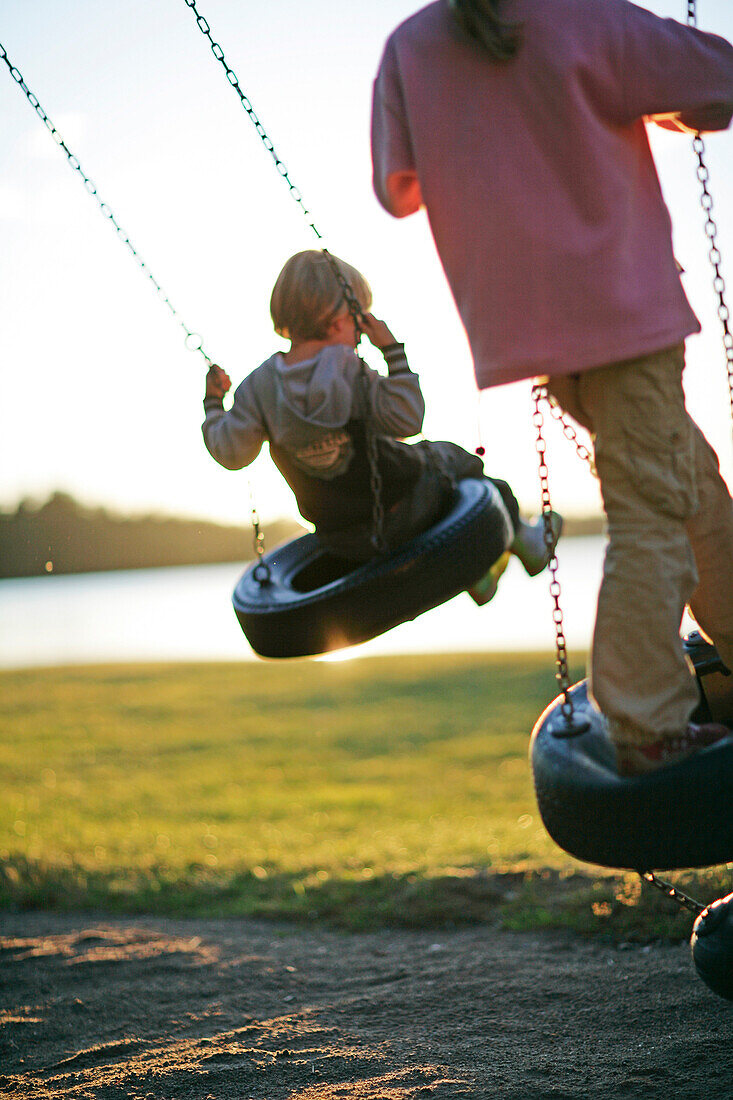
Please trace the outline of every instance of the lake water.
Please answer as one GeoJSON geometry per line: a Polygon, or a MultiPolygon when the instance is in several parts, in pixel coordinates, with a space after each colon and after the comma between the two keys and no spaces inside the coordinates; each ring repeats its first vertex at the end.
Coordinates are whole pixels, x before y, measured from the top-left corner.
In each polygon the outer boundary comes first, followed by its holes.
{"type": "MultiPolygon", "coordinates": [[[[43,577],[0,581],[0,668],[121,661],[234,660],[256,659],[240,629],[231,606],[231,593],[245,565],[228,564],[43,577]]],[[[446,604],[367,643],[343,653],[349,656],[434,652],[553,650],[554,634],[548,573],[531,580],[516,559],[512,559],[493,602],[478,609],[465,593],[446,604]]],[[[559,573],[567,640],[571,652],[588,649],[602,567],[604,538],[597,537],[567,539],[559,545],[559,573]]]]}

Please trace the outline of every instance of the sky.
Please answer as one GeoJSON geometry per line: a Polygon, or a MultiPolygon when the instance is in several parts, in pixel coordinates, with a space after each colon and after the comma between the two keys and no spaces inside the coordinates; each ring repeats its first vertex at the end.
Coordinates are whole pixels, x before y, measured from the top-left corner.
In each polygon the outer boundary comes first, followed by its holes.
{"type": "MultiPolygon", "coordinates": [[[[297,514],[292,496],[264,454],[248,472],[232,473],[217,466],[203,448],[200,431],[205,361],[184,347],[183,332],[133,261],[4,66],[0,64],[0,111],[4,138],[0,151],[0,509],[13,508],[22,497],[39,501],[55,489],[69,492],[85,503],[127,512],[185,514],[238,523],[249,516],[251,491],[262,520],[297,514]]],[[[268,300],[275,278],[289,254],[318,245],[183,0],[118,0],[113,6],[86,0],[2,0],[0,41],[183,319],[236,382],[283,344],[272,332],[268,300]]],[[[398,222],[382,211],[372,193],[369,130],[371,87],[385,39],[394,26],[418,7],[414,0],[300,0],[201,0],[201,10],[331,250],[363,270],[374,290],[374,309],[406,344],[412,366],[420,375],[427,404],[425,436],[486,447],[486,471],[510,481],[527,512],[538,511],[539,488],[528,382],[477,393],[465,337],[422,214],[398,222]]],[[[728,483],[733,482],[733,459],[726,373],[690,139],[655,131],[653,143],[688,295],[703,324],[703,335],[689,340],[686,384],[690,410],[718,450],[728,483]]],[[[598,510],[597,486],[558,430],[548,430],[552,503],[569,514],[598,510]]],[[[728,133],[706,138],[723,266],[733,299],[733,137],[728,133]]],[[[729,0],[699,0],[699,25],[733,40],[733,6],[729,0]]],[[[686,0],[650,0],[642,5],[660,15],[685,19],[686,0]]]]}

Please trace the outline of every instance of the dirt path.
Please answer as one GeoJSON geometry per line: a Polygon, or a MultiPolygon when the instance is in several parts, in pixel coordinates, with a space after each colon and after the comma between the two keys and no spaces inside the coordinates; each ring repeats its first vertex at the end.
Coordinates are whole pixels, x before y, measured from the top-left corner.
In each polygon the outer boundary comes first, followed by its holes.
{"type": "Polygon", "coordinates": [[[103,1098],[107,1100],[401,1100],[465,1098],[528,1100],[544,1098],[733,1097],[733,1006],[713,996],[694,974],[686,946],[631,947],[625,950],[563,934],[512,934],[483,927],[451,932],[390,932],[354,936],[259,922],[133,919],[33,914],[3,917],[0,946],[0,1095],[24,1098],[103,1098]]]}

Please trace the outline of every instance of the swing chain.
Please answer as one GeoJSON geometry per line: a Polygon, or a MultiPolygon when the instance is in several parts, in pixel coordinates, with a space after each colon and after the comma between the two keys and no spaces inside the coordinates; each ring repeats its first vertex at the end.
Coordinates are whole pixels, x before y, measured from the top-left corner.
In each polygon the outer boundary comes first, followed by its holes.
{"type": "Polygon", "coordinates": [[[124,230],[117,220],[110,206],[99,196],[96,186],[85,173],[78,158],[70,149],[49,117],[36,96],[29,88],[18,68],[12,64],[3,45],[0,43],[0,60],[4,61],[13,79],[19,86],[56,143],[65,155],[71,168],[78,173],[87,191],[96,201],[102,214],[113,226],[121,242],[125,245],[135,261],[154,287],[160,299],[185,333],[185,345],[188,351],[199,351],[210,367],[212,361],[204,349],[200,336],[187,326],[156,279],[124,230]]]}
{"type": "Polygon", "coordinates": [[[655,888],[687,910],[698,916],[707,907],[696,901],[681,891],[672,884],[651,872],[638,872],[642,880],[655,888]]]}
{"type": "Polygon", "coordinates": [[[372,500],[372,528],[371,539],[372,545],[376,552],[380,554],[386,552],[387,548],[384,538],[384,508],[382,498],[382,479],[378,461],[377,435],[372,426],[370,412],[366,404],[369,399],[366,364],[360,359],[362,370],[362,389],[365,405],[365,439],[370,475],[370,485],[372,500]]]}
{"type": "MultiPolygon", "coordinates": [[[[270,154],[280,175],[288,187],[290,194],[303,213],[309,227],[319,242],[324,239],[318,229],[300,191],[291,180],[288,169],[278,154],[272,141],[257,114],[250,100],[243,91],[236,75],[227,62],[221,45],[212,37],[210,24],[199,11],[194,0],[184,0],[195,16],[198,28],[208,41],[213,54],[223,67],[229,84],[233,87],[265,148],[270,154]]],[[[382,479],[378,464],[377,437],[372,425],[371,411],[368,405],[367,366],[360,356],[365,406],[365,441],[370,474],[370,485],[373,502],[373,526],[371,540],[376,551],[380,553],[386,550],[383,534],[384,510],[382,500],[382,479]]],[[[363,311],[350,284],[340,270],[329,250],[321,243],[321,250],[341,290],[348,309],[354,321],[357,347],[363,331],[363,311]]]]}
{"type": "MultiPolygon", "coordinates": [[[[367,363],[356,351],[360,363],[364,411],[365,441],[370,477],[370,487],[372,499],[372,524],[371,543],[376,552],[381,554],[387,550],[383,532],[384,524],[384,510],[382,498],[382,478],[378,460],[377,435],[373,426],[373,417],[369,402],[368,371],[367,363]]],[[[355,345],[357,349],[362,335],[364,318],[362,309],[349,282],[341,271],[329,250],[324,246],[322,251],[339,285],[355,327],[355,345]]]]}
{"type": "Polygon", "coordinates": [[[705,215],[705,233],[710,244],[708,257],[714,272],[713,287],[718,298],[717,313],[723,329],[723,340],[726,356],[728,383],[731,412],[733,417],[733,335],[730,328],[730,311],[725,298],[726,284],[721,271],[722,258],[718,243],[718,228],[713,215],[713,199],[708,186],[710,177],[704,157],[705,153],[705,144],[699,133],[693,138],[693,149],[697,157],[697,176],[702,188],[700,202],[705,215]]]}
{"type": "MultiPolygon", "coordinates": [[[[209,23],[197,9],[196,0],[183,0],[195,16],[200,31],[209,42],[212,53],[224,70],[229,84],[233,87],[265,148],[271,155],[278,173],[287,185],[291,196],[300,208],[307,221],[308,226],[319,241],[323,241],[323,236],[317,227],[299,189],[292,181],[287,167],[278,154],[272,141],[249,99],[240,86],[237,75],[230,67],[220,44],[213,39],[209,23]]],[[[362,317],[361,308],[348,281],[340,271],[328,249],[322,246],[322,251],[338,282],[350,311],[356,320],[362,317]]]]}
{"type": "MultiPolygon", "coordinates": [[[[710,174],[705,159],[705,144],[699,132],[693,138],[693,150],[697,159],[696,175],[701,186],[700,203],[705,215],[705,233],[709,243],[708,257],[714,272],[713,287],[718,299],[717,313],[723,329],[723,342],[726,356],[730,409],[733,418],[733,335],[730,328],[730,311],[725,298],[726,285],[721,269],[722,257],[718,244],[718,228],[713,215],[713,199],[709,188],[710,174]]],[[[690,27],[697,27],[696,0],[687,0],[687,22],[690,27]]]]}
{"type": "Polygon", "coordinates": [[[577,454],[580,459],[588,464],[592,476],[598,478],[593,452],[579,439],[575,426],[570,422],[554,396],[545,389],[545,398],[548,403],[551,416],[561,425],[563,434],[574,446],[577,454]]]}
{"type": "Polygon", "coordinates": [[[208,39],[212,53],[222,66],[225,72],[227,80],[236,92],[258,135],[273,159],[276,169],[288,187],[291,195],[300,208],[315,236],[320,240],[322,236],[314,223],[309,210],[305,205],[301,192],[292,182],[287,168],[279,156],[270,138],[256,113],[250,100],[245,94],[239,84],[238,78],[227,62],[222,47],[213,38],[209,23],[197,9],[196,0],[185,0],[186,5],[192,10],[201,33],[208,39]]]}
{"type": "Polygon", "coordinates": [[[532,387],[532,395],[534,402],[533,422],[537,432],[535,448],[538,455],[545,543],[549,559],[548,568],[551,575],[550,592],[554,605],[552,615],[555,628],[556,650],[556,679],[564,698],[560,708],[566,725],[569,729],[574,723],[574,708],[571,696],[566,637],[564,631],[564,619],[560,603],[561,587],[557,576],[558,562],[552,525],[552,508],[549,487],[549,471],[546,459],[547,448],[543,433],[544,419],[540,401],[549,399],[546,386],[539,384],[532,387]]]}
{"type": "Polygon", "coordinates": [[[249,486],[253,540],[256,564],[253,571],[254,579],[261,585],[269,583],[271,575],[269,567],[264,560],[265,548],[264,534],[261,529],[260,520],[256,506],[251,482],[249,486]]]}
{"type": "MultiPolygon", "coordinates": [[[[372,523],[371,542],[374,549],[378,554],[386,553],[387,548],[384,538],[384,508],[382,498],[382,477],[379,469],[377,435],[373,426],[373,417],[369,402],[368,369],[366,362],[356,351],[360,366],[364,409],[365,443],[368,461],[372,502],[372,523]]],[[[355,346],[357,350],[363,331],[363,311],[351,285],[341,271],[329,250],[324,246],[322,252],[329,265],[339,285],[355,327],[355,346]]]]}
{"type": "MultiPolygon", "coordinates": [[[[186,7],[193,11],[199,31],[208,39],[211,51],[225,72],[230,85],[236,91],[240,101],[262,143],[273,159],[277,173],[283,178],[289,192],[299,208],[318,241],[324,239],[305,203],[302,192],[293,182],[285,163],[278,154],[273,141],[253,107],[249,96],[245,96],[239,82],[239,78],[229,64],[221,47],[211,34],[211,26],[196,6],[196,0],[184,0],[186,7]]],[[[362,317],[361,308],[348,280],[344,278],[330,252],[321,245],[321,250],[329,264],[346,300],[355,322],[362,317]]]]}
{"type": "MultiPolygon", "coordinates": [[[[255,111],[249,98],[243,91],[236,75],[227,62],[222,47],[213,38],[209,23],[197,9],[196,0],[183,0],[195,15],[197,24],[201,32],[208,40],[213,54],[223,67],[229,84],[233,87],[264,146],[273,159],[276,169],[288,187],[290,194],[307,220],[308,227],[312,230],[318,241],[322,241],[323,237],[305,204],[301,191],[291,180],[288,168],[279,156],[272,141],[255,111]]],[[[361,331],[362,310],[350,284],[340,271],[333,257],[326,247],[322,246],[322,251],[343,293],[348,307],[354,318],[357,328],[361,331]]]]}

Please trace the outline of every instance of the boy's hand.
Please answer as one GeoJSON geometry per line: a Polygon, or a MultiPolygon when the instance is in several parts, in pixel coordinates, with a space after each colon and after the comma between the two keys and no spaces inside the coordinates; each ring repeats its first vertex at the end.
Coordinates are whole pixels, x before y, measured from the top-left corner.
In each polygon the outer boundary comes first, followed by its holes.
{"type": "Polygon", "coordinates": [[[398,342],[386,324],[382,321],[378,319],[372,314],[363,314],[363,331],[373,346],[380,349],[398,342]]]}
{"type": "Polygon", "coordinates": [[[216,364],[211,364],[206,377],[206,384],[205,397],[212,397],[223,398],[231,387],[231,381],[227,373],[216,364]]]}

